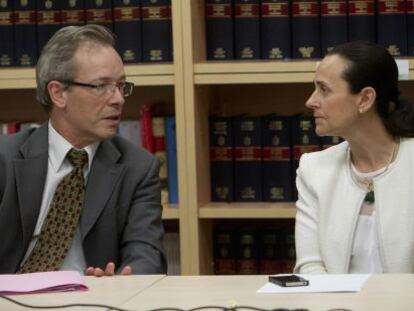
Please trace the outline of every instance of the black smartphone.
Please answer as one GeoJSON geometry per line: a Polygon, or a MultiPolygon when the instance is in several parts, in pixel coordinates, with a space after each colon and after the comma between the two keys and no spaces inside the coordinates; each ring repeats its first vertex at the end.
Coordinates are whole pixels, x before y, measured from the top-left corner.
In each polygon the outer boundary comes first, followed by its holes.
{"type": "Polygon", "coordinates": [[[309,286],[309,281],[302,277],[295,275],[291,275],[270,276],[269,277],[269,282],[284,287],[285,287],[309,286]]]}

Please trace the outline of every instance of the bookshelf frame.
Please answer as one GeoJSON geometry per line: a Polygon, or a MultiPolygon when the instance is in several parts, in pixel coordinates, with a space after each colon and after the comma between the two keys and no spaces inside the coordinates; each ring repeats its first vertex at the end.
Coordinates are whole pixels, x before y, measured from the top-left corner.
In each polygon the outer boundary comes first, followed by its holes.
{"type": "MultiPolygon", "coordinates": [[[[127,118],[137,118],[139,105],[153,100],[166,102],[169,109],[175,113],[176,120],[179,194],[180,201],[179,206],[164,206],[163,219],[178,223],[180,238],[181,271],[183,275],[213,274],[213,253],[212,234],[215,221],[226,219],[242,220],[257,219],[294,219],[296,211],[293,202],[281,203],[224,203],[210,202],[210,187],[208,129],[208,117],[213,113],[220,113],[224,115],[233,115],[238,112],[256,114],[274,111],[288,115],[304,110],[304,103],[312,88],[313,74],[318,61],[245,61],[209,62],[205,60],[204,0],[172,0],[172,19],[174,62],[166,64],[138,64],[125,66],[127,79],[136,84],[136,92],[127,101],[125,108],[127,118]]],[[[34,89],[36,85],[33,68],[0,68],[0,122],[24,121],[31,116],[36,121],[44,121],[47,117],[36,102],[34,89]]],[[[403,84],[403,93],[414,98],[414,60],[409,58],[409,74],[403,84]]]]}

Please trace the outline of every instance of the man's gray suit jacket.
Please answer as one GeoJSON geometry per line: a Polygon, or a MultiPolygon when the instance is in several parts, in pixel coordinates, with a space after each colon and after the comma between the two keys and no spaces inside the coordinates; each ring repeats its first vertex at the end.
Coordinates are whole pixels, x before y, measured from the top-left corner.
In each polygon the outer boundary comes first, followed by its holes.
{"type": "MultiPolygon", "coordinates": [[[[159,163],[156,158],[144,150],[136,147],[121,137],[116,136],[112,139],[101,142],[93,160],[88,177],[85,196],[85,204],[81,215],[80,226],[83,248],[87,266],[105,268],[107,263],[113,261],[118,269],[130,264],[134,274],[149,274],[166,273],[166,260],[162,245],[163,228],[161,217],[162,208],[160,201],[159,163]]],[[[20,132],[14,135],[0,135],[0,273],[15,273],[26,252],[33,235],[39,213],[48,165],[48,127],[46,122],[39,129],[20,132]]]]}

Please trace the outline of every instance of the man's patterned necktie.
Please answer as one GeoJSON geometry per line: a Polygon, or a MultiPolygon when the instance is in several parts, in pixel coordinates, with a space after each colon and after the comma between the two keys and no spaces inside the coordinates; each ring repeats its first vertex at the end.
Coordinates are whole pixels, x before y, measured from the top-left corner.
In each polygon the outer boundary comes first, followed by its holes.
{"type": "Polygon", "coordinates": [[[88,161],[87,151],[71,149],[67,154],[67,158],[74,168],[69,174],[64,177],[57,187],[47,215],[41,230],[39,238],[31,254],[19,272],[23,273],[58,270],[63,262],[70,247],[77,227],[84,202],[85,184],[83,174],[83,168],[88,161]]]}

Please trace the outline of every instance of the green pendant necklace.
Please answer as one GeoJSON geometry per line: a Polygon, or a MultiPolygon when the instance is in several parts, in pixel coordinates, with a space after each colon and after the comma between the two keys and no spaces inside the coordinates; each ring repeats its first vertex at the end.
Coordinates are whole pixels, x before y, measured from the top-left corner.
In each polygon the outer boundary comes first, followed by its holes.
{"type": "Polygon", "coordinates": [[[364,203],[365,202],[368,204],[373,204],[375,201],[375,195],[373,187],[373,181],[370,181],[367,185],[368,191],[364,199],[364,203]]]}
{"type": "MultiPolygon", "coordinates": [[[[374,183],[372,179],[371,180],[363,182],[362,183],[366,185],[367,191],[364,200],[367,204],[372,204],[376,201],[375,200],[374,183]]],[[[399,142],[398,142],[394,145],[391,156],[385,168],[381,173],[382,174],[386,172],[393,161],[394,160],[396,155],[396,151],[397,151],[399,146],[399,142]]]]}

